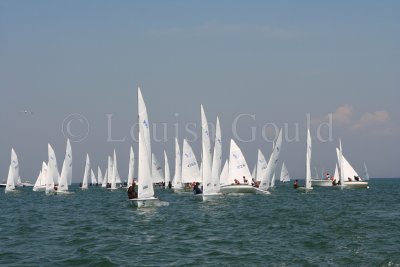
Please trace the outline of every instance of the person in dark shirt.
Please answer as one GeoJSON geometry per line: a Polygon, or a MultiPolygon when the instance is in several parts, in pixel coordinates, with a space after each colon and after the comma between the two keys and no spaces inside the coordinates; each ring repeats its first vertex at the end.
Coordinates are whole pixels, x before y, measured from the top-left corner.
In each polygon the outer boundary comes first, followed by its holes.
{"type": "Polygon", "coordinates": [[[129,199],[133,199],[138,198],[138,195],[136,191],[135,192],[135,187],[136,185],[134,181],[131,186],[128,189],[128,197],[129,199]]]}
{"type": "Polygon", "coordinates": [[[294,189],[297,189],[298,187],[298,180],[297,179],[295,180],[293,185],[294,189]]]}
{"type": "Polygon", "coordinates": [[[202,191],[199,186],[200,184],[198,181],[194,186],[193,190],[194,194],[202,194],[202,191]]]}

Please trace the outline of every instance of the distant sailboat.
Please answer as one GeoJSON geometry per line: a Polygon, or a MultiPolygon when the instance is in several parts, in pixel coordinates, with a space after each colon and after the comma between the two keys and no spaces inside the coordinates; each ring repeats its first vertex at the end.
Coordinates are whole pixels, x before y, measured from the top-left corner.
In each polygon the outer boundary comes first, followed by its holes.
{"type": "Polygon", "coordinates": [[[44,191],[46,190],[47,172],[47,164],[44,162],[42,162],[42,167],[39,175],[33,188],[33,191],[37,192],[40,191],[44,191]]]}
{"type": "Polygon", "coordinates": [[[167,155],[165,149],[164,152],[164,160],[165,176],[165,186],[168,187],[170,182],[170,169],[167,155]]]}
{"type": "Polygon", "coordinates": [[[152,179],[152,172],[151,147],[149,125],[150,127],[148,118],[147,109],[141,93],[140,88],[138,88],[138,110],[139,132],[139,139],[138,174],[138,198],[134,199],[130,199],[136,207],[143,207],[152,206],[159,201],[154,195],[154,191],[152,179]]]}
{"type": "Polygon", "coordinates": [[[108,169],[107,167],[103,177],[102,184],[102,188],[106,188],[108,183],[108,169]]]}
{"type": "Polygon", "coordinates": [[[363,174],[362,178],[366,181],[368,181],[370,179],[367,168],[365,161],[363,163],[363,174]]]}
{"type": "MultiPolygon", "coordinates": [[[[220,179],[222,159],[222,153],[221,130],[219,120],[217,116],[214,150],[212,163],[210,184],[203,184],[203,192],[202,196],[204,201],[208,200],[213,199],[222,195],[220,192],[220,179]]],[[[206,148],[206,146],[203,147],[206,148]]]]}
{"type": "Polygon", "coordinates": [[[92,185],[96,185],[98,184],[96,176],[93,170],[94,169],[91,169],[91,173],[90,177],[91,183],[92,185]]]}
{"type": "Polygon", "coordinates": [[[22,186],[21,177],[20,179],[19,170],[19,163],[17,155],[14,149],[12,147],[11,154],[11,165],[13,169],[13,173],[14,183],[15,187],[22,186]]]}
{"type": "Polygon", "coordinates": [[[257,193],[264,194],[269,194],[271,193],[267,190],[270,188],[272,178],[276,168],[281,150],[282,142],[282,130],[280,130],[278,136],[277,140],[276,138],[276,143],[271,154],[265,171],[262,172],[261,180],[259,185],[257,189],[257,193]]]}
{"type": "Polygon", "coordinates": [[[14,174],[14,169],[10,163],[9,170],[6,185],[5,189],[5,193],[7,193],[16,191],[15,187],[14,174]]]}
{"type": "Polygon", "coordinates": [[[260,182],[263,176],[267,175],[266,174],[268,163],[265,158],[265,157],[260,149],[258,149],[257,166],[256,177],[252,177],[255,178],[255,181],[260,182]]]}
{"type": "Polygon", "coordinates": [[[177,137],[176,139],[175,137],[175,172],[173,181],[173,185],[174,191],[181,191],[183,190],[182,183],[182,164],[180,148],[177,137]]]}
{"type": "Polygon", "coordinates": [[[280,178],[280,181],[283,183],[290,182],[290,175],[288,171],[284,162],[283,161],[282,166],[280,178]]]}
{"type": "Polygon", "coordinates": [[[343,155],[341,140],[339,142],[339,149],[335,149],[337,150],[338,164],[338,172],[340,180],[340,185],[343,189],[343,187],[350,188],[369,188],[368,183],[368,181],[363,181],[362,179],[354,169],[343,155]]]}
{"type": "Polygon", "coordinates": [[[110,189],[113,190],[117,189],[117,181],[120,180],[119,177],[119,175],[117,167],[117,159],[115,149],[114,149],[112,165],[111,185],[110,189]]]}
{"type": "Polygon", "coordinates": [[[72,193],[67,190],[69,190],[69,186],[72,182],[72,151],[70,143],[68,138],[67,143],[67,145],[65,157],[60,177],[58,184],[57,190],[57,194],[67,194],[72,193]]]}
{"type": "Polygon", "coordinates": [[[131,186],[133,184],[134,178],[134,160],[135,160],[134,156],[134,152],[132,146],[130,148],[130,157],[129,161],[128,178],[128,182],[127,187],[131,186]]]}
{"type": "Polygon", "coordinates": [[[193,182],[201,182],[201,180],[198,163],[194,153],[190,145],[187,141],[185,138],[183,141],[182,166],[181,182],[184,184],[190,184],[193,182]]]}
{"type": "Polygon", "coordinates": [[[57,163],[55,154],[53,149],[49,143],[48,146],[48,162],[47,171],[46,190],[46,195],[54,194],[56,193],[55,186],[55,181],[57,181],[58,183],[59,176],[57,168],[57,163]]]}
{"type": "Polygon", "coordinates": [[[251,186],[252,179],[251,174],[246,161],[244,157],[242,152],[233,139],[231,139],[230,147],[229,166],[229,170],[228,179],[223,181],[225,185],[221,185],[220,191],[225,194],[234,193],[255,193],[255,187],[251,186]]]}
{"type": "Polygon", "coordinates": [[[306,160],[306,172],[305,185],[302,187],[298,187],[298,189],[303,190],[311,190],[313,189],[312,185],[311,176],[311,157],[312,147],[310,130],[308,128],[307,131],[307,141],[306,160]]]}
{"type": "Polygon", "coordinates": [[[90,172],[90,159],[88,153],[86,157],[86,162],[85,167],[83,180],[82,182],[81,189],[85,190],[88,189],[88,184],[90,172]]]}
{"type": "Polygon", "coordinates": [[[161,165],[159,163],[153,152],[152,157],[152,179],[154,185],[154,183],[161,184],[163,181],[164,183],[164,176],[161,165]]]}
{"type": "Polygon", "coordinates": [[[97,169],[98,173],[97,171],[98,175],[97,179],[98,178],[97,180],[99,185],[102,185],[103,183],[103,178],[101,170],[99,166],[98,167],[98,171],[97,169]]]}

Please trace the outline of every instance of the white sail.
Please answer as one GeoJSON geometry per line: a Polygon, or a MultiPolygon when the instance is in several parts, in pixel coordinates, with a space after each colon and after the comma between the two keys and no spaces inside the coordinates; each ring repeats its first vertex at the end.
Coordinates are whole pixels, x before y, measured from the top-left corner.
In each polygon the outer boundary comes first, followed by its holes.
{"type": "Polygon", "coordinates": [[[138,109],[139,131],[139,141],[138,180],[138,198],[147,198],[154,197],[154,190],[152,180],[152,162],[151,145],[150,138],[149,123],[147,111],[146,106],[141,93],[140,88],[138,88],[138,109]]]}
{"type": "Polygon", "coordinates": [[[67,141],[66,153],[64,161],[66,162],[67,166],[66,165],[67,173],[67,177],[68,185],[71,185],[72,183],[72,150],[71,145],[69,139],[67,141]]]}
{"type": "Polygon", "coordinates": [[[367,168],[365,161],[363,163],[363,177],[362,175],[363,180],[368,181],[370,179],[367,168]]]}
{"type": "Polygon", "coordinates": [[[147,198],[152,197],[154,196],[154,192],[151,173],[151,169],[148,163],[149,163],[150,159],[149,158],[149,154],[146,148],[146,144],[142,134],[143,133],[139,132],[139,149],[138,172],[138,198],[147,198]]]}
{"type": "Polygon", "coordinates": [[[228,185],[232,184],[230,180],[229,179],[229,164],[228,160],[226,160],[223,168],[221,172],[220,179],[220,185],[228,185]]]}
{"type": "Polygon", "coordinates": [[[203,192],[206,193],[213,193],[208,191],[212,190],[212,156],[210,135],[208,126],[208,122],[205,114],[203,106],[201,104],[201,118],[202,140],[202,172],[203,192]]]}
{"type": "Polygon", "coordinates": [[[103,184],[103,178],[101,170],[99,166],[98,167],[98,175],[97,179],[98,177],[98,182],[99,184],[103,184]]]}
{"type": "Polygon", "coordinates": [[[5,192],[9,192],[15,190],[14,172],[14,167],[13,169],[12,164],[10,164],[9,169],[6,185],[5,192]]]}
{"type": "Polygon", "coordinates": [[[167,186],[169,184],[170,180],[170,171],[168,159],[165,149],[164,152],[164,159],[165,167],[164,165],[165,169],[165,185],[167,186]]]}
{"type": "Polygon", "coordinates": [[[91,167],[90,166],[90,159],[88,153],[86,157],[86,162],[85,166],[84,175],[82,183],[81,189],[88,189],[88,184],[90,172],[91,167]]]}
{"type": "Polygon", "coordinates": [[[41,170],[42,176],[41,175],[40,185],[42,186],[46,186],[47,180],[47,171],[48,167],[46,163],[44,162],[42,162],[42,172],[41,170]]]}
{"type": "Polygon", "coordinates": [[[150,123],[148,117],[147,109],[141,92],[140,88],[138,88],[138,115],[139,127],[139,131],[142,132],[142,136],[145,147],[146,145],[146,150],[148,154],[149,165],[150,171],[152,170],[151,165],[152,165],[151,154],[151,148],[150,129],[149,131],[150,123]]]}
{"type": "MultiPolygon", "coordinates": [[[[344,154],[341,154],[342,158],[342,169],[343,179],[345,182],[350,181],[356,181],[354,177],[358,177],[359,181],[362,181],[362,179],[351,165],[343,155],[344,154]]],[[[342,180],[341,182],[343,182],[342,180]]]]}
{"type": "Polygon", "coordinates": [[[58,189],[56,190],[61,191],[68,191],[68,187],[72,182],[72,152],[70,144],[69,139],[67,141],[67,145],[65,157],[59,181],[58,189]]]}
{"type": "Polygon", "coordinates": [[[344,186],[344,178],[343,163],[343,159],[342,148],[341,141],[339,138],[339,150],[337,147],[336,149],[338,161],[338,166],[339,182],[341,186],[344,186]]]}
{"type": "Polygon", "coordinates": [[[257,162],[254,166],[251,174],[252,174],[253,179],[256,179],[257,173],[256,175],[257,171],[257,162]]]}
{"type": "Polygon", "coordinates": [[[108,167],[107,171],[108,169],[107,182],[109,184],[111,184],[113,179],[113,161],[110,155],[108,158],[108,167]]]}
{"type": "Polygon", "coordinates": [[[320,180],[320,177],[318,171],[316,167],[314,167],[315,175],[314,179],[319,180],[320,180]]]}
{"type": "Polygon", "coordinates": [[[12,147],[11,154],[11,165],[13,169],[13,171],[14,185],[17,186],[21,185],[21,179],[19,173],[19,163],[17,155],[12,147]]]}
{"type": "Polygon", "coordinates": [[[338,169],[338,165],[336,162],[335,166],[334,179],[334,180],[337,184],[340,180],[340,177],[338,169]]]}
{"type": "Polygon", "coordinates": [[[132,146],[130,148],[130,157],[129,162],[128,179],[128,187],[131,186],[134,180],[134,152],[132,146]]]}
{"type": "Polygon", "coordinates": [[[61,174],[58,182],[58,186],[57,191],[68,191],[68,176],[67,178],[68,167],[65,159],[64,158],[61,174]]]}
{"type": "MultiPolygon", "coordinates": [[[[216,131],[214,149],[212,165],[211,174],[212,180],[212,188],[208,188],[208,193],[218,193],[220,190],[220,177],[221,173],[222,157],[222,146],[221,137],[222,139],[219,118],[217,117],[216,127],[216,131]]],[[[207,194],[207,189],[206,192],[207,194]]]]}
{"type": "Polygon", "coordinates": [[[98,182],[94,172],[92,168],[91,171],[91,175],[90,176],[92,185],[94,185],[98,184],[98,182]]]}
{"type": "Polygon", "coordinates": [[[280,130],[279,134],[269,160],[267,166],[265,173],[263,170],[263,172],[260,181],[260,183],[259,188],[265,191],[269,189],[271,180],[275,171],[278,162],[282,144],[282,130],[280,130]]]}
{"type": "Polygon", "coordinates": [[[46,189],[46,193],[51,193],[55,191],[54,187],[57,180],[57,183],[59,178],[57,167],[57,163],[55,154],[53,149],[49,143],[48,146],[48,159],[47,174],[46,189]]]}
{"type": "Polygon", "coordinates": [[[113,170],[112,174],[111,185],[111,189],[117,189],[117,187],[116,185],[119,178],[119,175],[117,165],[117,159],[115,150],[114,148],[113,159],[113,163],[112,170],[113,170]]]}
{"type": "Polygon", "coordinates": [[[242,184],[247,184],[251,185],[252,179],[247,163],[242,153],[242,152],[233,139],[231,139],[230,147],[229,168],[229,175],[228,184],[234,184],[236,179],[242,184]]]}
{"type": "Polygon", "coordinates": [[[180,148],[177,137],[176,139],[175,137],[175,172],[173,182],[173,187],[176,189],[181,189],[182,187],[182,164],[180,148]]]}
{"type": "Polygon", "coordinates": [[[108,181],[108,168],[107,168],[104,175],[102,183],[102,188],[106,188],[108,181]]]}
{"type": "Polygon", "coordinates": [[[288,171],[284,162],[283,161],[280,177],[280,181],[283,182],[290,182],[290,176],[288,171]]]}
{"type": "Polygon", "coordinates": [[[275,176],[275,171],[271,179],[270,187],[273,188],[275,185],[275,181],[276,177],[275,176]]]}
{"type": "Polygon", "coordinates": [[[193,181],[200,182],[201,180],[198,163],[197,162],[196,158],[190,145],[187,141],[188,140],[184,139],[183,142],[182,166],[181,182],[184,183],[192,183],[193,181]]]}
{"type": "Polygon", "coordinates": [[[113,163],[114,169],[113,169],[115,181],[116,184],[120,184],[122,183],[120,175],[119,176],[117,161],[116,152],[114,148],[114,159],[113,163]]]}
{"type": "Polygon", "coordinates": [[[42,172],[40,171],[35,183],[33,189],[40,187],[41,180],[42,176],[42,172]]]}
{"type": "Polygon", "coordinates": [[[164,180],[164,175],[162,169],[162,168],[154,154],[152,154],[152,179],[153,183],[162,183],[164,180]]]}
{"type": "Polygon", "coordinates": [[[260,149],[258,151],[257,168],[256,177],[252,177],[257,181],[261,181],[262,177],[266,175],[267,167],[268,163],[265,158],[264,154],[262,153],[260,149]]]}
{"type": "Polygon", "coordinates": [[[312,147],[312,143],[310,131],[311,130],[307,129],[307,143],[306,162],[306,171],[305,188],[308,189],[312,189],[311,172],[311,159],[312,147]]]}

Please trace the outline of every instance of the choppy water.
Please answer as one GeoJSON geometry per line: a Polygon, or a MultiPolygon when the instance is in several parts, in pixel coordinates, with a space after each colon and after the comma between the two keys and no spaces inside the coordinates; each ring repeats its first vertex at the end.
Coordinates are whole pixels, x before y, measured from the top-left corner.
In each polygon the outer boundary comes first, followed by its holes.
{"type": "Polygon", "coordinates": [[[283,266],[400,266],[400,179],[378,179],[370,181],[370,190],[343,190],[328,188],[316,188],[313,192],[305,194],[292,189],[291,185],[278,185],[270,196],[255,195],[237,196],[226,196],[216,201],[204,203],[191,195],[177,195],[164,190],[157,190],[157,196],[170,205],[138,210],[128,204],[126,191],[120,190],[112,192],[93,187],[86,191],[79,190],[75,185],[72,189],[76,194],[65,196],[47,196],[42,192],[32,192],[32,188],[22,188],[18,194],[5,194],[1,189],[0,196],[0,265],[31,266],[53,266],[57,265],[72,266],[145,266],[180,265],[283,266]]]}

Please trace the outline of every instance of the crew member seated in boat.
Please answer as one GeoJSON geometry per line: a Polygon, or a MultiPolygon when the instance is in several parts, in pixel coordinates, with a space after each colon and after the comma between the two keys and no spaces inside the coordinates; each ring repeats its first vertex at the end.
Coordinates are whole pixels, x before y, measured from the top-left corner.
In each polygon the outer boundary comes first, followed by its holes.
{"type": "Polygon", "coordinates": [[[82,181],[79,185],[80,189],[82,186],[82,181]]]}
{"type": "Polygon", "coordinates": [[[349,177],[348,176],[348,181],[351,182],[353,180],[349,177]]]}
{"type": "Polygon", "coordinates": [[[240,185],[240,184],[239,180],[235,179],[234,180],[234,184],[236,185],[240,185]]]}
{"type": "Polygon", "coordinates": [[[247,184],[248,182],[246,178],[245,177],[244,175],[243,178],[244,184],[247,184]]]}
{"type": "Polygon", "coordinates": [[[331,177],[329,173],[326,173],[326,177],[325,175],[326,180],[330,180],[331,178],[331,177]]]}
{"type": "Polygon", "coordinates": [[[295,180],[293,185],[294,189],[297,189],[298,187],[298,180],[297,179],[295,180]]]}
{"type": "Polygon", "coordinates": [[[251,185],[255,187],[256,186],[256,182],[254,178],[252,178],[252,182],[251,185]]]}
{"type": "Polygon", "coordinates": [[[168,183],[168,188],[171,189],[172,189],[172,182],[170,180],[168,183]]]}
{"type": "Polygon", "coordinates": [[[194,194],[202,194],[202,191],[199,186],[200,184],[198,181],[194,186],[193,190],[194,194]]]}
{"type": "Polygon", "coordinates": [[[135,187],[136,185],[134,181],[131,186],[128,189],[128,197],[129,199],[133,199],[138,198],[138,195],[136,191],[135,192],[135,187]]]}
{"type": "Polygon", "coordinates": [[[354,176],[355,181],[360,181],[360,180],[359,176],[354,176]]]}
{"type": "Polygon", "coordinates": [[[332,185],[334,186],[339,185],[337,184],[335,179],[332,180],[332,185]]]}

